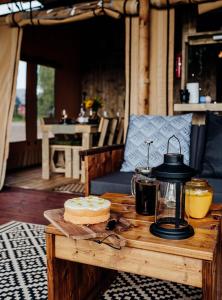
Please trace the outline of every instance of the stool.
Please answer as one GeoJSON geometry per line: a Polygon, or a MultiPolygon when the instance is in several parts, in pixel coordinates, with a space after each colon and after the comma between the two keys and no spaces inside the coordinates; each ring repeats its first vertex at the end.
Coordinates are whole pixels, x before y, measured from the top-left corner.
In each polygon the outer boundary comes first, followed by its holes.
{"type": "Polygon", "coordinates": [[[71,178],[72,176],[72,146],[68,145],[50,145],[50,168],[52,172],[59,173],[65,173],[65,177],[71,178]],[[57,151],[58,153],[58,160],[56,164],[55,160],[55,155],[57,151]]]}

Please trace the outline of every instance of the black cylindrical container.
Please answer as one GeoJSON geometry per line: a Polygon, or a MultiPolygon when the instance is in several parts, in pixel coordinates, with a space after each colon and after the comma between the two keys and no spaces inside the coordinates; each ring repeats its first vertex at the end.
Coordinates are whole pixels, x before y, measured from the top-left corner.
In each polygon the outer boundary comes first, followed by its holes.
{"type": "Polygon", "coordinates": [[[145,215],[153,215],[155,214],[156,192],[156,183],[155,179],[151,177],[151,169],[145,168],[137,168],[134,175],[132,179],[132,193],[135,197],[136,211],[138,214],[145,215]]]}
{"type": "Polygon", "coordinates": [[[136,211],[138,214],[147,215],[154,215],[155,213],[156,192],[156,185],[154,180],[153,180],[147,179],[149,180],[137,180],[135,183],[135,193],[136,207],[136,211]]]}

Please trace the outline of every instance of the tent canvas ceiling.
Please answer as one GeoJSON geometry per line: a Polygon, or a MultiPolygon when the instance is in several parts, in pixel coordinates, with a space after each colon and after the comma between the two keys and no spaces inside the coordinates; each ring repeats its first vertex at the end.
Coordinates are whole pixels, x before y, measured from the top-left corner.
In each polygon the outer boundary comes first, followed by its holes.
{"type": "MultiPolygon", "coordinates": [[[[62,6],[64,6],[66,4],[71,4],[81,2],[89,2],[91,1],[83,0],[37,0],[40,2],[45,6],[45,5],[56,4],[62,6]]],[[[0,4],[13,3],[17,2],[19,1],[11,0],[0,0],[0,4]]],[[[23,2],[30,2],[30,0],[22,0],[24,1],[20,1],[23,2]]],[[[33,1],[35,0],[31,0],[31,2],[33,1]]]]}

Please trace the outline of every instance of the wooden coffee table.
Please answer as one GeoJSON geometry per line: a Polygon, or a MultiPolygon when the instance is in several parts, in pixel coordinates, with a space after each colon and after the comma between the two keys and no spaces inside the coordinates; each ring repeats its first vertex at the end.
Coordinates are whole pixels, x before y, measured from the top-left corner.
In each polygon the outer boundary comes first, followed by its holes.
{"type": "Polygon", "coordinates": [[[122,212],[124,217],[130,220],[136,227],[120,234],[127,240],[126,246],[119,250],[114,249],[106,245],[96,243],[91,240],[73,240],[66,237],[52,225],[46,226],[48,281],[49,299],[98,299],[95,292],[98,287],[102,287],[104,278],[108,278],[109,270],[116,270],[134,273],[194,286],[203,289],[203,299],[208,300],[222,299],[222,280],[221,271],[222,267],[221,260],[222,251],[221,234],[222,230],[220,214],[222,210],[222,205],[213,205],[211,212],[206,218],[198,220],[191,219],[190,222],[195,230],[195,235],[190,238],[178,241],[161,239],[150,234],[149,227],[154,217],[139,216],[135,212],[134,199],[130,196],[119,194],[112,194],[108,193],[103,195],[104,198],[111,200],[112,204],[111,211],[122,212]]]}

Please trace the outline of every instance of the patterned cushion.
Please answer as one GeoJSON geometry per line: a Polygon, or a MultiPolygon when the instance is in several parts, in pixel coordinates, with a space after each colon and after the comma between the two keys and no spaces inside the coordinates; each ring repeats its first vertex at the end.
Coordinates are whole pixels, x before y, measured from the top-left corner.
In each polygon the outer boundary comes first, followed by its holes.
{"type": "MultiPolygon", "coordinates": [[[[147,166],[147,145],[143,142],[146,140],[152,140],[153,142],[150,148],[150,167],[154,167],[162,163],[163,163],[163,156],[167,151],[167,141],[173,134],[180,140],[182,152],[184,156],[184,163],[189,165],[189,156],[190,138],[192,118],[192,114],[183,114],[185,115],[171,116],[158,116],[142,115],[140,116],[132,115],[130,119],[124,155],[124,161],[122,165],[121,171],[126,172],[134,171],[136,167],[143,166],[147,166]]],[[[179,146],[176,139],[172,139],[170,142],[169,152],[174,153],[179,153],[179,146]]]]}

